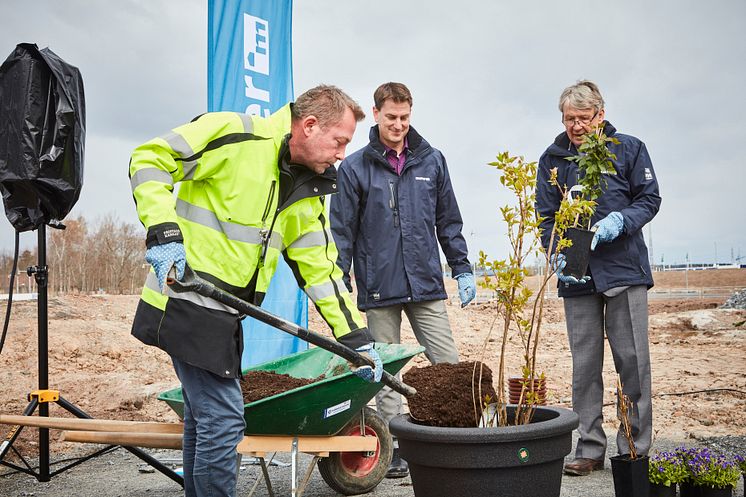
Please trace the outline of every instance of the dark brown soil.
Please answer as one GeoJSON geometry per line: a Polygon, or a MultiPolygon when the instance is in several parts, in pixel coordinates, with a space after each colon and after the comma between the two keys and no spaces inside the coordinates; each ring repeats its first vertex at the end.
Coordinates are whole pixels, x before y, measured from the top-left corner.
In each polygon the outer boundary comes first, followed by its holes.
{"type": "Polygon", "coordinates": [[[482,370],[481,389],[472,389],[479,379],[479,368],[475,369],[475,362],[462,362],[455,364],[443,363],[421,367],[412,368],[403,375],[403,381],[417,389],[417,395],[407,398],[411,417],[417,422],[424,425],[450,427],[476,427],[486,398],[494,399],[496,395],[492,382],[492,371],[484,364],[482,370]],[[481,391],[481,401],[475,401],[474,397],[478,397],[481,391]]]}
{"type": "Polygon", "coordinates": [[[266,371],[251,371],[244,375],[240,382],[241,387],[245,404],[291,390],[315,382],[317,379],[305,379],[293,377],[286,374],[282,374],[266,371]]]}

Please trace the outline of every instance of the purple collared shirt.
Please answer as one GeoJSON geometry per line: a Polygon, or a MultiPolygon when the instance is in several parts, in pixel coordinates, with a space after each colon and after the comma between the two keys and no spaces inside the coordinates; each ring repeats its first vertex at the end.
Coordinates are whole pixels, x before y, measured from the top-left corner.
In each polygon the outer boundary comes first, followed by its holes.
{"type": "Polygon", "coordinates": [[[401,172],[406,161],[406,155],[408,147],[408,140],[405,136],[404,142],[404,146],[401,154],[397,155],[396,151],[388,146],[384,145],[385,156],[392,168],[397,174],[397,175],[401,175],[401,172]]]}

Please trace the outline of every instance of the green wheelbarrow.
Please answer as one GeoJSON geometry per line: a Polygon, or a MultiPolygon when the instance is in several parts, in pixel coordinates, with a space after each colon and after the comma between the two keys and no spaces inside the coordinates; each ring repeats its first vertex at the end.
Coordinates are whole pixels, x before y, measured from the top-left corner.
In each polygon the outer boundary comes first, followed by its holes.
{"type": "MultiPolygon", "coordinates": [[[[355,376],[346,360],[324,349],[313,348],[246,369],[244,373],[251,371],[267,371],[308,379],[323,378],[316,382],[243,405],[246,424],[246,435],[320,435],[375,436],[378,440],[375,452],[331,452],[328,457],[318,459],[319,472],[326,483],[334,490],[345,495],[355,495],[371,491],[382,481],[390,463],[393,448],[388,426],[378,413],[365,405],[383,388],[383,383],[368,383],[355,376]]],[[[423,351],[423,347],[412,345],[378,344],[376,346],[386,370],[394,376],[412,357],[423,351]]],[[[182,418],[184,407],[181,388],[176,388],[159,394],[158,399],[164,401],[182,418]]]]}
{"type": "MultiPolygon", "coordinates": [[[[384,478],[392,457],[393,446],[387,424],[379,414],[366,406],[385,384],[406,395],[414,393],[414,389],[404,384],[395,376],[411,358],[425,350],[422,346],[376,343],[384,368],[383,382],[369,383],[356,376],[350,367],[371,364],[369,359],[337,342],[288,322],[213,286],[199,278],[188,267],[184,278],[179,281],[170,278],[167,283],[176,291],[192,291],[219,301],[243,313],[303,339],[318,346],[308,350],[276,359],[244,370],[244,374],[250,371],[266,371],[307,379],[319,379],[313,383],[245,404],[244,415],[247,435],[328,436],[375,436],[377,440],[375,452],[330,452],[328,457],[317,458],[319,471],[326,483],[334,490],[345,495],[363,494],[373,490],[384,478]]],[[[183,418],[184,406],[181,388],[176,388],[159,394],[158,399],[166,402],[179,416],[183,418]]],[[[295,489],[295,463],[293,469],[293,489],[295,489]]],[[[268,486],[269,479],[263,465],[268,486]]]]}

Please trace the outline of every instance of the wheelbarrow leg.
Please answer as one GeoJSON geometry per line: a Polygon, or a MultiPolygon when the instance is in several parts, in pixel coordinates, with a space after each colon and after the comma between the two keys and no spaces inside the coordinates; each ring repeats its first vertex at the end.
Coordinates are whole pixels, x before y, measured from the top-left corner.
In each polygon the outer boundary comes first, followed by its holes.
{"type": "MultiPolygon", "coordinates": [[[[264,480],[267,486],[269,497],[274,497],[273,489],[271,484],[267,467],[264,457],[256,457],[260,464],[264,480]]],[[[260,479],[258,476],[247,497],[252,497],[257,489],[260,479]]],[[[276,453],[273,453],[268,464],[271,465],[276,453]]]]}
{"type": "Polygon", "coordinates": [[[298,489],[298,497],[302,497],[303,494],[307,486],[312,475],[312,473],[317,463],[321,458],[320,456],[314,456],[306,471],[304,478],[300,485],[298,489]]]}
{"type": "Polygon", "coordinates": [[[297,497],[297,477],[298,455],[298,438],[294,437],[292,442],[291,449],[291,497],[297,497]]]}

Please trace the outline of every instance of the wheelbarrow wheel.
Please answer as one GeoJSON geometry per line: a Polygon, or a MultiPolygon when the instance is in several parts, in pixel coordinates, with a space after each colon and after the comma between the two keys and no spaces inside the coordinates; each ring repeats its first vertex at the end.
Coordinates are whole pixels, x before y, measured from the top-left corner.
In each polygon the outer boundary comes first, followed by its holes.
{"type": "MultiPolygon", "coordinates": [[[[335,452],[318,461],[318,469],[325,482],[334,490],[344,495],[355,495],[362,494],[372,491],[383,479],[390,464],[393,450],[391,437],[387,424],[379,414],[372,409],[364,407],[364,426],[365,436],[375,436],[377,440],[376,451],[371,453],[361,452],[335,452]]],[[[361,435],[360,414],[357,414],[337,435],[357,436],[361,435]]]]}

